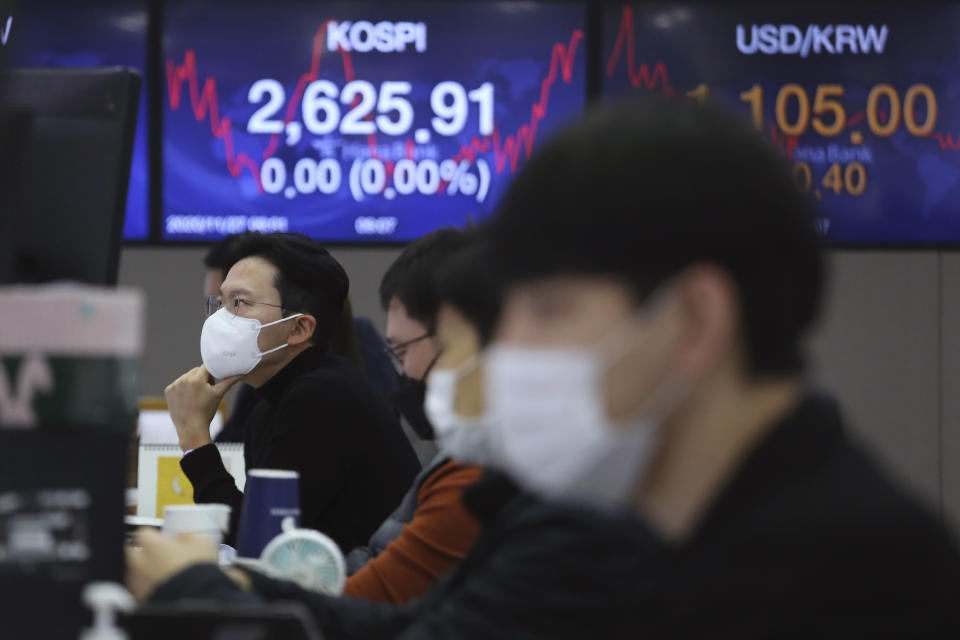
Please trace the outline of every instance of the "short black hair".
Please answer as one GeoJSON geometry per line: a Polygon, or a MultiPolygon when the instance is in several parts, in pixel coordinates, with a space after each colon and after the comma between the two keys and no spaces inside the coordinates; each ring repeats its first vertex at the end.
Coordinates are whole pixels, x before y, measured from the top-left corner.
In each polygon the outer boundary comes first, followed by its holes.
{"type": "Polygon", "coordinates": [[[430,233],[410,243],[388,269],[381,280],[379,291],[381,306],[386,312],[392,298],[396,297],[405,307],[408,315],[432,330],[435,325],[435,318],[439,305],[432,279],[438,267],[447,257],[467,245],[471,240],[472,232],[453,228],[443,228],[430,233]]]}
{"type": "Polygon", "coordinates": [[[237,261],[234,257],[238,249],[244,245],[245,241],[245,236],[252,232],[228,235],[209,249],[204,258],[204,264],[207,269],[220,269],[225,274],[233,264],[237,261]]]}
{"type": "Polygon", "coordinates": [[[560,274],[586,274],[615,277],[632,284],[640,300],[685,268],[698,262],[717,265],[730,275],[738,290],[742,333],[751,376],[795,374],[803,368],[802,339],[819,315],[824,277],[822,238],[816,229],[813,204],[796,189],[789,168],[774,149],[742,119],[711,105],[698,105],[688,101],[634,100],[596,107],[543,146],[514,180],[501,202],[489,230],[500,265],[508,282],[560,274]]]}
{"type": "Polygon", "coordinates": [[[337,322],[331,335],[330,352],[350,360],[362,368],[365,367],[357,337],[354,319],[354,314],[350,298],[348,295],[343,302],[339,323],[337,322]]]}
{"type": "Polygon", "coordinates": [[[250,232],[237,235],[224,271],[228,271],[235,263],[245,258],[254,256],[264,258],[278,269],[274,285],[279,292],[284,316],[296,313],[308,313],[316,319],[316,329],[310,341],[329,350],[331,338],[341,318],[343,306],[349,290],[349,278],[340,263],[322,246],[304,235],[296,233],[268,233],[250,232]]]}
{"type": "Polygon", "coordinates": [[[434,278],[434,284],[437,298],[441,304],[449,304],[462,314],[478,333],[482,346],[487,345],[492,338],[502,303],[502,288],[495,260],[488,244],[478,239],[450,256],[442,262],[434,278]]]}

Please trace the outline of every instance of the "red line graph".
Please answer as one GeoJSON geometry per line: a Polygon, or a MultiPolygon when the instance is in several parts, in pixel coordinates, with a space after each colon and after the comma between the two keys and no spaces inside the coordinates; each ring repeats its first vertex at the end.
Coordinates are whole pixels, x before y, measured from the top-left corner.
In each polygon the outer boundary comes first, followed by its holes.
{"type": "Polygon", "coordinates": [[[770,129],[771,141],[774,147],[779,151],[785,154],[788,161],[792,163],[794,152],[798,145],[798,137],[786,135],[780,130],[776,124],[770,123],[770,129]]]}
{"type": "Polygon", "coordinates": [[[949,133],[936,132],[933,135],[937,140],[941,149],[945,151],[960,151],[960,132],[955,137],[949,133]]]}
{"type": "MultiPolygon", "coordinates": [[[[635,50],[634,15],[632,6],[626,5],[623,8],[615,46],[607,62],[606,71],[607,77],[612,78],[616,72],[617,65],[625,51],[627,60],[626,65],[627,78],[634,89],[644,88],[650,90],[659,88],[665,97],[670,98],[675,97],[676,91],[671,83],[667,66],[659,60],[652,65],[637,62],[635,50]]],[[[797,137],[784,135],[775,124],[771,124],[770,129],[772,143],[787,155],[788,159],[792,160],[793,153],[798,143],[797,137]]],[[[960,151],[960,132],[955,135],[949,133],[935,132],[929,136],[936,140],[943,151],[960,151]]],[[[845,127],[849,129],[862,122],[866,117],[866,110],[859,110],[846,121],[845,127]]],[[[884,110],[878,109],[876,113],[877,117],[882,124],[887,124],[890,115],[884,110]]]]}
{"type": "Polygon", "coordinates": [[[672,98],[676,92],[670,81],[666,65],[658,60],[651,69],[647,64],[637,62],[635,52],[634,20],[633,9],[629,5],[624,5],[615,47],[607,63],[606,71],[608,77],[612,78],[615,73],[617,64],[626,47],[626,71],[629,82],[635,88],[655,89],[659,86],[665,97],[672,98]]]}
{"type": "Polygon", "coordinates": [[[864,119],[866,114],[865,110],[861,110],[849,118],[846,123],[846,127],[849,128],[854,126],[864,119]]]}
{"type": "MultiPolygon", "coordinates": [[[[495,127],[491,136],[476,137],[467,145],[463,145],[454,159],[458,162],[465,158],[473,162],[478,152],[487,153],[493,147],[496,172],[501,174],[509,158],[511,171],[516,169],[521,149],[525,146],[527,158],[532,152],[539,122],[546,117],[551,91],[559,75],[565,83],[571,82],[577,46],[584,37],[583,30],[574,30],[568,44],[558,43],[553,45],[548,74],[542,81],[539,100],[531,108],[531,119],[501,140],[500,131],[495,127]]],[[[184,83],[188,88],[194,118],[199,122],[208,118],[213,135],[224,142],[227,167],[233,177],[238,177],[245,167],[252,173],[259,191],[263,191],[260,179],[260,165],[246,154],[235,152],[232,123],[229,117],[220,118],[216,78],[206,77],[201,91],[195,50],[187,49],[182,66],[169,59],[166,64],[170,109],[179,111],[184,83]]],[[[310,67],[298,80],[295,90],[287,104],[283,122],[285,126],[294,119],[307,86],[319,77],[328,22],[324,21],[314,36],[310,67]]],[[[350,52],[338,49],[341,56],[346,81],[350,82],[356,77],[350,52]]],[[[281,134],[272,134],[260,162],[273,156],[281,144],[281,134]]],[[[376,135],[367,136],[372,156],[379,158],[376,135]]],[[[404,143],[405,156],[413,158],[415,147],[413,140],[407,139],[404,143]]],[[[393,174],[394,162],[386,162],[387,177],[393,174]]],[[[441,193],[447,184],[445,180],[441,185],[441,193]]],[[[372,112],[366,119],[373,118],[372,112]]]]}
{"type": "MultiPolygon", "coordinates": [[[[246,154],[240,153],[234,159],[234,145],[232,123],[229,118],[220,119],[215,77],[207,77],[201,94],[198,89],[199,81],[195,50],[189,49],[185,52],[184,64],[179,66],[169,59],[166,64],[170,108],[174,111],[179,109],[183,84],[188,84],[194,118],[201,123],[208,115],[212,134],[224,141],[228,169],[233,177],[238,177],[243,167],[247,167],[252,173],[259,192],[263,191],[260,179],[260,166],[246,154]]],[[[310,69],[299,78],[296,88],[287,105],[283,122],[284,126],[294,118],[306,87],[319,76],[328,21],[324,21],[314,36],[310,69]]],[[[354,80],[354,71],[350,53],[339,48],[347,82],[354,80]]],[[[261,158],[261,162],[273,156],[279,147],[281,135],[275,134],[270,137],[268,145],[261,158]]]]}
{"type": "Polygon", "coordinates": [[[553,45],[548,74],[541,82],[539,101],[532,105],[530,120],[519,127],[515,134],[507,136],[501,140],[499,129],[495,127],[490,136],[474,137],[468,145],[463,145],[458,153],[453,159],[459,162],[464,158],[472,162],[478,153],[486,153],[493,147],[495,169],[498,174],[502,173],[509,158],[511,172],[515,171],[522,147],[526,147],[526,158],[532,153],[539,122],[546,116],[552,89],[559,76],[565,84],[571,82],[577,47],[584,36],[583,30],[574,30],[568,44],[557,43],[553,45]]]}
{"type": "Polygon", "coordinates": [[[209,120],[211,132],[214,136],[224,142],[227,167],[232,177],[239,177],[243,167],[249,169],[255,180],[258,188],[262,191],[260,180],[260,169],[256,162],[244,153],[235,154],[232,127],[232,123],[229,117],[220,118],[215,78],[209,77],[204,81],[202,92],[199,86],[195,51],[187,50],[184,57],[184,65],[177,66],[171,61],[166,62],[170,108],[178,111],[181,102],[183,83],[187,82],[192,110],[196,120],[201,123],[205,118],[209,120]]]}
{"type": "MultiPolygon", "coordinates": [[[[846,128],[851,128],[862,121],[866,116],[866,110],[861,110],[857,112],[846,121],[846,128]]],[[[881,124],[887,124],[889,117],[888,113],[882,109],[877,109],[876,112],[877,117],[881,124]]]]}
{"type": "MultiPolygon", "coordinates": [[[[323,47],[329,21],[324,21],[314,36],[310,67],[308,71],[300,76],[293,94],[288,102],[283,121],[284,126],[295,118],[297,110],[307,86],[318,78],[323,55],[323,47]]],[[[342,57],[345,77],[348,83],[353,79],[353,67],[350,52],[340,51],[342,57]]],[[[262,160],[265,160],[273,156],[279,146],[281,136],[275,133],[270,139],[267,147],[263,153],[262,160]]]]}
{"type": "MultiPolygon", "coordinates": [[[[928,137],[937,141],[942,151],[960,151],[960,132],[955,136],[949,133],[937,132],[932,132],[928,137]]],[[[864,118],[867,113],[864,111],[859,111],[846,122],[848,128],[853,126],[864,118]]],[[[887,124],[889,117],[887,112],[881,109],[877,111],[878,117],[882,124],[887,124]]]]}

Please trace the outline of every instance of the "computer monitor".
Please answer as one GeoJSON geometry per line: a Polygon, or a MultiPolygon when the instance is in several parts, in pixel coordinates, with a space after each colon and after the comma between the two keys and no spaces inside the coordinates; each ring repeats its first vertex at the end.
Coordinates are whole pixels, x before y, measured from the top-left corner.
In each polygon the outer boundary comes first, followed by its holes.
{"type": "Polygon", "coordinates": [[[169,242],[209,242],[240,231],[297,231],[326,243],[394,244],[408,242],[438,228],[482,222],[491,215],[501,194],[537,147],[584,108],[587,85],[586,4],[577,2],[424,2],[420,1],[324,2],[233,0],[174,0],[164,3],[162,53],[164,61],[161,240],[169,242]]]}
{"type": "MultiPolygon", "coordinates": [[[[2,48],[7,68],[98,68],[120,66],[143,70],[146,77],[150,20],[150,0],[30,0],[19,3],[15,11],[6,14],[0,13],[0,38],[7,36],[2,48]]],[[[150,175],[149,138],[150,126],[145,81],[141,88],[128,191],[123,237],[124,241],[145,241],[149,239],[149,183],[150,175]]]]}
{"type": "MultiPolygon", "coordinates": [[[[960,242],[960,79],[958,72],[960,7],[957,3],[931,3],[919,9],[914,3],[876,3],[866,13],[862,4],[842,1],[831,3],[776,2],[754,3],[651,2],[605,5],[600,56],[603,95],[629,94],[715,102],[736,112],[766,136],[790,164],[796,186],[816,203],[818,227],[833,246],[959,246],[960,242]]],[[[750,176],[743,176],[743,189],[749,189],[750,176]]]]}
{"type": "Polygon", "coordinates": [[[137,71],[112,67],[108,69],[35,69],[11,70],[0,74],[0,122],[4,129],[4,163],[7,173],[2,205],[4,221],[0,233],[6,246],[0,246],[0,283],[34,283],[63,280],[115,285],[116,281],[141,77],[137,71]]]}

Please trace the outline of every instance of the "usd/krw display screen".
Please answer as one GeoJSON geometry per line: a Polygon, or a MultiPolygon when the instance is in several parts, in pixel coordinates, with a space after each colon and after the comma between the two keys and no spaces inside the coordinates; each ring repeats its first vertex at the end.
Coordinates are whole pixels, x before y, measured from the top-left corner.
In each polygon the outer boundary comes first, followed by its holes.
{"type": "MultiPolygon", "coordinates": [[[[679,99],[716,100],[747,117],[789,158],[797,185],[820,202],[821,228],[832,241],[844,243],[960,243],[960,37],[960,6],[944,4],[806,5],[757,4],[752,5],[660,4],[610,6],[605,17],[603,85],[605,93],[660,93],[679,99]]],[[[750,176],[744,176],[744,189],[749,188],[750,176]]]]}

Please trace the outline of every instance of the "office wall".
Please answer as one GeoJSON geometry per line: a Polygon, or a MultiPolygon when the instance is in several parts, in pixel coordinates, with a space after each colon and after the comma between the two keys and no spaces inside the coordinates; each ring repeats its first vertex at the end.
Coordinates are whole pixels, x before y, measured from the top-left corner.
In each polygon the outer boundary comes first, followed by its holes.
{"type": "Polygon", "coordinates": [[[904,478],[934,503],[940,500],[940,329],[939,301],[941,286],[939,270],[940,256],[932,252],[874,252],[862,253],[844,252],[831,255],[832,283],[823,324],[814,341],[814,376],[816,381],[839,396],[853,429],[904,478]]]}
{"type": "Polygon", "coordinates": [[[960,531],[960,254],[950,254],[942,256],[941,275],[943,282],[941,304],[941,332],[942,336],[941,357],[941,429],[940,448],[941,498],[947,514],[952,520],[956,530],[960,531]]]}
{"type": "MultiPolygon", "coordinates": [[[[954,520],[960,521],[960,387],[960,254],[932,252],[866,252],[838,251],[829,256],[833,279],[823,323],[813,340],[813,379],[839,396],[855,433],[915,490],[934,503],[943,506],[954,520]]],[[[121,262],[121,284],[143,287],[148,297],[147,345],[140,388],[144,395],[161,394],[165,385],[186,369],[199,363],[199,332],[204,316],[201,308],[202,248],[148,248],[131,246],[124,250],[121,262]]],[[[340,249],[332,251],[351,276],[351,295],[356,313],[370,317],[382,328],[384,318],[375,295],[380,276],[398,253],[396,249],[340,249]]]]}

